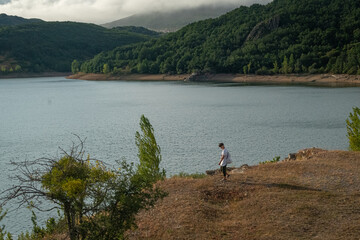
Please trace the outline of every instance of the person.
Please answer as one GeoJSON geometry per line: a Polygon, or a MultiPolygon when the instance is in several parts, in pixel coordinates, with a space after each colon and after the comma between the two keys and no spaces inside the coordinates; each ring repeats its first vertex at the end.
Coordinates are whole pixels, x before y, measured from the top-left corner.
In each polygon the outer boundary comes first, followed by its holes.
{"type": "Polygon", "coordinates": [[[220,168],[222,172],[224,177],[223,179],[224,181],[228,179],[227,178],[231,175],[227,174],[227,169],[226,169],[228,161],[229,159],[230,161],[230,155],[227,149],[225,148],[224,143],[219,143],[219,146],[222,150],[221,157],[219,163],[219,165],[222,167],[220,168]]]}

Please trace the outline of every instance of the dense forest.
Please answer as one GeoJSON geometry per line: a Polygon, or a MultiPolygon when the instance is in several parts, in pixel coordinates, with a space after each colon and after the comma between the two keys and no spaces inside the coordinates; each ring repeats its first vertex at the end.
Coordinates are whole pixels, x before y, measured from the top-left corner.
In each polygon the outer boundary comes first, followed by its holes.
{"type": "Polygon", "coordinates": [[[71,64],[74,59],[82,61],[90,59],[95,55],[103,51],[110,50],[118,46],[146,41],[159,34],[140,27],[120,27],[112,29],[108,29],[92,24],[69,22],[43,22],[29,23],[0,27],[0,74],[5,74],[13,72],[42,72],[46,71],[71,72],[71,64]]]}
{"type": "Polygon", "coordinates": [[[19,25],[28,23],[43,22],[41,21],[43,20],[34,18],[28,19],[26,19],[21,17],[15,16],[11,16],[3,13],[1,14],[0,15],[0,27],[6,26],[19,25]]]}
{"type": "Polygon", "coordinates": [[[81,71],[98,73],[102,72],[118,74],[127,73],[187,73],[196,72],[229,73],[285,74],[292,73],[323,73],[328,72],[335,73],[360,74],[360,0],[275,0],[267,5],[256,4],[249,7],[242,6],[218,18],[201,21],[189,25],[176,32],[142,43],[131,46],[118,47],[110,51],[104,51],[81,65],[81,71]]]}

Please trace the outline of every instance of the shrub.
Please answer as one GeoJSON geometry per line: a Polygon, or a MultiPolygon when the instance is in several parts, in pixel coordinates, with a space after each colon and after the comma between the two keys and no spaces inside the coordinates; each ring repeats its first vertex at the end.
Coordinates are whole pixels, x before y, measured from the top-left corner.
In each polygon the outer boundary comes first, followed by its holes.
{"type": "Polygon", "coordinates": [[[360,151],[360,110],[358,107],[354,107],[353,109],[353,113],[350,113],[349,117],[346,121],[347,125],[347,136],[349,140],[349,149],[353,151],[360,151]]]}
{"type": "Polygon", "coordinates": [[[263,164],[272,163],[279,162],[280,160],[280,156],[276,156],[271,160],[266,161],[262,162],[259,162],[259,164],[263,164]]]}

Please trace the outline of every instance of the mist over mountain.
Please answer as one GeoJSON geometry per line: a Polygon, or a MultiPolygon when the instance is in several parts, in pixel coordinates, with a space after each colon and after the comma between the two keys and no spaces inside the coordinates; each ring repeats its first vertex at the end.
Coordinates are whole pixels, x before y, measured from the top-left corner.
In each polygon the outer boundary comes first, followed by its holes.
{"type": "MultiPolygon", "coordinates": [[[[247,4],[243,2],[239,2],[237,3],[226,3],[215,5],[205,5],[193,8],[184,8],[175,10],[171,10],[155,11],[137,14],[124,18],[111,22],[101,25],[108,28],[120,26],[141,26],[155,31],[166,32],[174,32],[187,25],[194,22],[206,19],[218,17],[240,6],[240,4],[245,5],[247,4]]],[[[259,1],[262,3],[267,3],[271,0],[266,0],[264,1],[259,1]]]]}
{"type": "Polygon", "coordinates": [[[77,0],[75,1],[63,0],[0,0],[0,13],[5,13],[9,15],[15,15],[27,18],[39,18],[48,21],[72,21],[90,23],[101,24],[109,22],[136,14],[141,14],[153,12],[172,12],[181,9],[188,9],[197,8],[201,6],[217,6],[215,7],[230,5],[237,6],[248,6],[255,3],[264,4],[270,2],[270,0],[195,0],[168,0],[164,1],[154,0],[122,0],[118,1],[110,0],[77,0]]]}
{"type": "Polygon", "coordinates": [[[133,15],[129,17],[124,18],[108,23],[101,25],[108,28],[120,26],[141,26],[152,30],[164,32],[173,32],[190,23],[210,18],[214,18],[224,14],[236,8],[238,5],[225,5],[223,6],[203,6],[195,8],[189,9],[183,9],[171,11],[161,12],[160,11],[138,14],[133,15]]]}

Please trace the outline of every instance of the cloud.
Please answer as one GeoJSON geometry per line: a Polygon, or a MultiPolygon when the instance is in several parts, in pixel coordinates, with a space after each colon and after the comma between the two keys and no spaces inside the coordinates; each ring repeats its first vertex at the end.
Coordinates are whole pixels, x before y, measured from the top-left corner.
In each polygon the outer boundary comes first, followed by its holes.
{"type": "MultiPolygon", "coordinates": [[[[154,11],[165,11],[186,8],[197,7],[203,5],[219,5],[219,0],[134,0],[0,0],[0,13],[5,13],[9,15],[15,15],[27,18],[40,18],[49,21],[73,21],[99,23],[103,23],[116,20],[133,14],[154,11]]],[[[231,4],[240,6],[241,5],[249,5],[253,3],[267,3],[272,0],[222,0],[221,5],[231,4]]]]}

